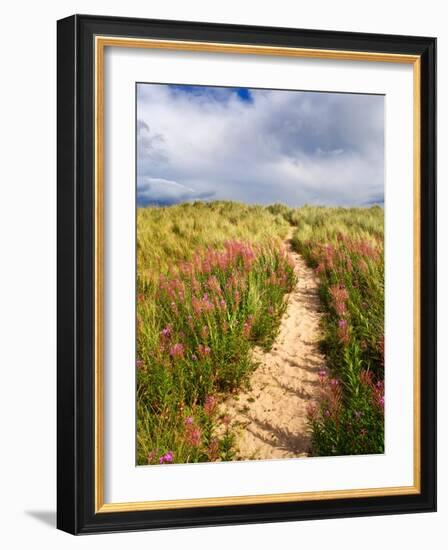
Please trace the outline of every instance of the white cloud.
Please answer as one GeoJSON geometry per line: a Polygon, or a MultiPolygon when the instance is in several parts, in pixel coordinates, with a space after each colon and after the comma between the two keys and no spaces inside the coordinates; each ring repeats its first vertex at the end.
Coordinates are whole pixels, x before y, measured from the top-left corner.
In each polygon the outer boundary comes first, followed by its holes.
{"type": "Polygon", "coordinates": [[[384,153],[383,148],[384,119],[383,96],[374,96],[325,93],[251,90],[251,101],[244,101],[231,89],[194,88],[193,93],[163,85],[140,84],[138,91],[138,194],[140,203],[157,202],[168,203],[211,197],[262,203],[281,202],[297,206],[306,202],[324,204],[364,204],[383,198],[384,153]]]}
{"type": "Polygon", "coordinates": [[[145,176],[140,178],[137,193],[138,201],[140,205],[157,204],[170,204],[205,198],[211,198],[213,193],[198,193],[193,189],[174,181],[162,178],[153,178],[145,176]]]}

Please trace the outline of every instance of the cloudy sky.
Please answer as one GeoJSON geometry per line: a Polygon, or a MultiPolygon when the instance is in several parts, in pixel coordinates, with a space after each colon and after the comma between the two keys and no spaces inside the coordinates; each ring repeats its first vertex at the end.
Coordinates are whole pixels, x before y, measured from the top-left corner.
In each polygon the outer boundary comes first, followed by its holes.
{"type": "Polygon", "coordinates": [[[372,95],[188,86],[162,85],[141,83],[137,85],[137,201],[140,206],[151,204],[166,205],[193,200],[213,200],[224,199],[263,204],[281,202],[294,207],[304,204],[341,205],[366,205],[384,202],[384,97],[372,95]]]}

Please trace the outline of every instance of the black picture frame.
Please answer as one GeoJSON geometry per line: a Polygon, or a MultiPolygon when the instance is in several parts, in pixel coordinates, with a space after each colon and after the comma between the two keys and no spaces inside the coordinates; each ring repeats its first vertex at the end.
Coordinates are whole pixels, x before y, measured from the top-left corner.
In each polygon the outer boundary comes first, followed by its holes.
{"type": "Polygon", "coordinates": [[[58,103],[57,111],[58,247],[58,276],[57,309],[58,322],[57,425],[58,448],[57,465],[57,527],[73,534],[136,530],[363,516],[435,511],[436,507],[436,44],[436,38],[263,27],[78,15],[57,21],[57,81],[58,103]],[[420,493],[416,494],[235,505],[95,513],[95,451],[94,428],[95,406],[94,375],[94,288],[95,266],[94,228],[95,220],[94,172],[95,156],[94,101],[94,39],[97,35],[269,46],[418,55],[421,61],[421,192],[420,215],[421,254],[420,325],[421,349],[421,478],[420,493]]]}

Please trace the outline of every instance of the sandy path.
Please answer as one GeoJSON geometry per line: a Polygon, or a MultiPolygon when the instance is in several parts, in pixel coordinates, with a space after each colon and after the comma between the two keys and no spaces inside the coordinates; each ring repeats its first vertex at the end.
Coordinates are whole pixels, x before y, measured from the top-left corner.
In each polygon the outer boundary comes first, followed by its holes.
{"type": "Polygon", "coordinates": [[[315,401],[318,384],[318,372],[325,366],[324,359],[318,348],[320,311],[320,303],[317,292],[317,280],[312,269],[307,267],[302,256],[292,251],[288,240],[287,245],[294,261],[298,282],[295,288],[289,296],[287,309],[282,319],[279,332],[271,351],[266,353],[259,349],[254,349],[254,357],[260,364],[250,379],[250,389],[226,400],[221,407],[222,412],[230,417],[233,426],[237,426],[237,459],[270,459],[307,456],[310,444],[307,426],[306,410],[309,403],[315,401]]]}

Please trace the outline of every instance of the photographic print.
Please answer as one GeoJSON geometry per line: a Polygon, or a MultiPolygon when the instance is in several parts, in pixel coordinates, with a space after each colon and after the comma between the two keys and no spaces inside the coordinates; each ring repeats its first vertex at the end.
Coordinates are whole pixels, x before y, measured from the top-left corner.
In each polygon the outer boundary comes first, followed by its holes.
{"type": "Polygon", "coordinates": [[[136,344],[136,444],[138,465],[168,465],[177,463],[300,458],[322,456],[382,454],[384,449],[384,95],[143,83],[136,83],[137,243],[136,344]]]}

